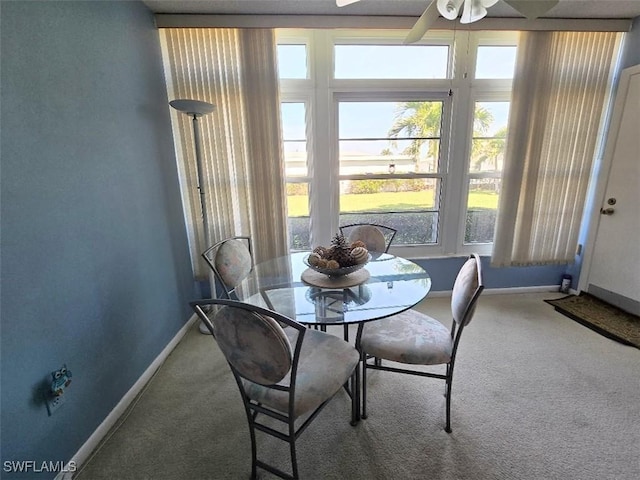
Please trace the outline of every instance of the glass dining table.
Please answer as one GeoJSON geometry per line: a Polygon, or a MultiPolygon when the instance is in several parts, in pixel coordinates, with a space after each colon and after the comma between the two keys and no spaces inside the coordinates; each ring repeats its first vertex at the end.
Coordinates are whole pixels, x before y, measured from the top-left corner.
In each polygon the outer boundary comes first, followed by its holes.
{"type": "Polygon", "coordinates": [[[328,276],[321,286],[308,283],[302,279],[303,274],[308,268],[304,261],[310,252],[297,252],[257,264],[236,292],[242,301],[274,310],[306,325],[339,325],[358,324],[391,316],[413,307],[428,295],[431,285],[431,280],[428,273],[421,267],[408,259],[388,254],[374,254],[365,267],[369,274],[367,279],[355,285],[343,287],[339,280],[334,284],[328,276]]]}
{"type": "MultiPolygon", "coordinates": [[[[364,268],[367,272],[359,277],[364,281],[351,285],[347,277],[335,279],[325,276],[319,281],[309,281],[308,268],[304,261],[310,252],[297,252],[255,265],[251,272],[236,291],[239,300],[275,311],[306,325],[324,330],[329,326],[344,325],[344,339],[349,341],[349,325],[357,325],[355,345],[359,350],[358,340],[364,323],[388,317],[410,309],[426,297],[431,287],[431,277],[422,267],[407,259],[389,254],[374,254],[364,268]]],[[[360,420],[360,374],[357,368],[355,392],[348,392],[356,395],[358,410],[355,419],[360,420]]]]}

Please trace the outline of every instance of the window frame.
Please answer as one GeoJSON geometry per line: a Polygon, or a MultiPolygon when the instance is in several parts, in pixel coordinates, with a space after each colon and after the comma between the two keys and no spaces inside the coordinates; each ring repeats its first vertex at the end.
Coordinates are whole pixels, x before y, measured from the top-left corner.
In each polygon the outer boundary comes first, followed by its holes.
{"type": "Polygon", "coordinates": [[[505,102],[510,103],[510,92],[502,91],[498,89],[492,89],[483,91],[472,91],[470,98],[471,115],[470,128],[468,132],[468,153],[466,159],[466,167],[463,176],[461,215],[459,225],[459,233],[460,243],[458,246],[458,252],[466,254],[477,252],[490,254],[493,243],[465,243],[466,220],[468,209],[469,183],[471,179],[496,178],[502,178],[502,172],[497,173],[491,172],[469,172],[469,166],[471,159],[472,143],[474,139],[473,130],[473,123],[475,116],[475,105],[479,102],[505,102]]]}
{"type": "MultiPolygon", "coordinates": [[[[469,167],[473,129],[474,107],[476,101],[510,101],[512,79],[474,79],[477,45],[517,45],[518,32],[457,32],[441,30],[430,31],[418,44],[449,45],[448,79],[333,79],[334,69],[333,46],[349,44],[401,45],[406,34],[404,30],[282,30],[276,32],[278,44],[306,44],[308,79],[281,79],[281,101],[305,101],[307,106],[307,150],[309,181],[309,208],[312,246],[327,244],[339,225],[339,182],[352,176],[341,176],[339,171],[338,104],[346,99],[362,101],[396,101],[400,98],[421,97],[429,101],[428,95],[446,96],[441,141],[441,165],[439,173],[419,175],[441,179],[438,244],[392,246],[391,253],[411,258],[421,258],[465,254],[471,251],[486,254],[491,252],[492,244],[465,244],[464,239],[468,197],[469,167]]],[[[366,178],[376,178],[368,174],[366,178]]]]}
{"type": "MultiPolygon", "coordinates": [[[[377,180],[434,178],[439,181],[439,189],[434,208],[438,213],[438,223],[437,228],[439,234],[442,224],[444,203],[442,199],[445,186],[448,180],[450,129],[443,126],[449,125],[451,120],[452,102],[448,92],[424,90],[420,91],[405,90],[383,91],[357,91],[353,89],[344,89],[334,93],[334,109],[336,113],[336,120],[335,124],[339,130],[339,120],[338,115],[340,102],[358,101],[365,102],[433,101],[442,102],[443,106],[441,123],[440,142],[440,157],[437,171],[432,173],[427,172],[407,174],[399,173],[395,174],[340,174],[338,157],[338,173],[337,178],[338,182],[346,180],[377,180]]],[[[442,236],[438,234],[437,241],[432,244],[408,245],[397,245],[393,248],[428,248],[432,250],[440,250],[442,246],[442,236]]],[[[335,140],[340,141],[339,135],[335,140]]],[[[338,209],[338,217],[341,209],[338,209]]]]}

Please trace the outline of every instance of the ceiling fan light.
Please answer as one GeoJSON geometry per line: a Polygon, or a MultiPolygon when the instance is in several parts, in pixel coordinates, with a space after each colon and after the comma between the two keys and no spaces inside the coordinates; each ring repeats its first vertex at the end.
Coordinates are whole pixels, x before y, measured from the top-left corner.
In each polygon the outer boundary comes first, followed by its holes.
{"type": "Polygon", "coordinates": [[[437,0],[437,5],[439,13],[445,18],[449,20],[455,20],[458,16],[462,5],[465,0],[437,0]]]}
{"type": "Polygon", "coordinates": [[[337,7],[343,7],[359,1],[360,0],[336,0],[336,3],[337,7]]]}
{"type": "Polygon", "coordinates": [[[467,24],[475,22],[480,20],[486,16],[487,12],[486,8],[482,5],[482,0],[466,0],[464,4],[464,9],[462,15],[460,19],[460,23],[467,24]]]}

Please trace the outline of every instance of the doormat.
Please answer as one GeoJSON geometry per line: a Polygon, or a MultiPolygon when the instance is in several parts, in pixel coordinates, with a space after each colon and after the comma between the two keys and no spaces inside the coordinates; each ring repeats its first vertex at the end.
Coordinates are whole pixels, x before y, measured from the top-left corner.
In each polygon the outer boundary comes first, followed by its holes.
{"type": "Polygon", "coordinates": [[[583,293],[578,296],[571,295],[558,299],[544,301],[555,307],[555,310],[608,338],[615,340],[624,344],[640,348],[640,317],[624,311],[616,307],[588,294],[583,293]]]}

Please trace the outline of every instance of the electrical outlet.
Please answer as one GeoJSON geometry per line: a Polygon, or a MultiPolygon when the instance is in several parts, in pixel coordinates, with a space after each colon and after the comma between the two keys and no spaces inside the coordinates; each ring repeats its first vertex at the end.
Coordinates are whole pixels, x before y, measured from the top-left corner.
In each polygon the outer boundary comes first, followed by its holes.
{"type": "Polygon", "coordinates": [[[65,363],[61,368],[55,371],[51,372],[51,382],[48,387],[43,393],[49,416],[51,416],[65,401],[65,389],[70,385],[72,374],[70,370],[68,370],[65,363]]]}
{"type": "Polygon", "coordinates": [[[58,408],[64,404],[65,400],[65,396],[61,395],[57,396],[45,394],[45,400],[49,416],[53,415],[53,414],[58,408]]]}

